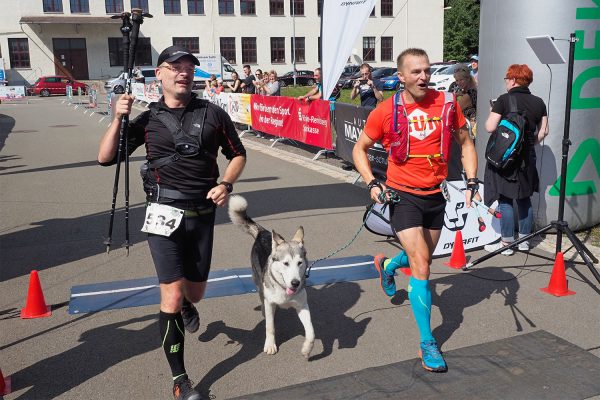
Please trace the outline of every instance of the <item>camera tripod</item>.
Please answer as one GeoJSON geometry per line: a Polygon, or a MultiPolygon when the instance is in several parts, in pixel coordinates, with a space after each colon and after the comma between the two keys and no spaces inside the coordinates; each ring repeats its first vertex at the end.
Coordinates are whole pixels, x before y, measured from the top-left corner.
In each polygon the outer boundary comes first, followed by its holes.
{"type": "Polygon", "coordinates": [[[598,282],[600,283],[600,274],[593,264],[598,262],[598,260],[573,232],[564,219],[564,213],[566,186],[566,180],[568,164],[568,154],[569,146],[573,143],[569,140],[570,118],[573,74],[574,54],[575,42],[578,40],[573,32],[569,38],[569,49],[567,87],[564,127],[562,145],[562,153],[559,198],[558,219],[554,221],[542,228],[513,242],[509,245],[501,248],[469,263],[463,269],[465,272],[475,265],[495,256],[508,249],[511,249],[539,234],[555,229],[557,233],[556,244],[556,253],[561,252],[562,246],[562,235],[565,234],[571,242],[582,259],[598,282]]]}

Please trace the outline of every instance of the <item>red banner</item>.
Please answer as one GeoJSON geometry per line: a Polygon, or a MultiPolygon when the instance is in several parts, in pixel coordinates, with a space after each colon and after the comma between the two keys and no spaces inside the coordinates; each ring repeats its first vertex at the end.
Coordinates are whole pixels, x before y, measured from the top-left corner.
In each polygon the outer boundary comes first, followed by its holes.
{"type": "Polygon", "coordinates": [[[328,101],[318,100],[306,103],[290,97],[251,95],[252,128],[273,135],[283,137],[302,142],[306,144],[329,150],[333,148],[330,124],[330,106],[328,101]]]}

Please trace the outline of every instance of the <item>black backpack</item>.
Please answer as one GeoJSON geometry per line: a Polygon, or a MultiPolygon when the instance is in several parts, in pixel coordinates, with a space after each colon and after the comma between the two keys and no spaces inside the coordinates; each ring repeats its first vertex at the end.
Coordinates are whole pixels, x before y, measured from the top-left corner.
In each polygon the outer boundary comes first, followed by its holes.
{"type": "Polygon", "coordinates": [[[516,98],[509,94],[509,112],[502,118],[495,131],[491,133],[486,147],[485,156],[488,163],[499,170],[507,170],[515,166],[517,162],[521,160],[521,155],[523,147],[524,137],[526,133],[526,121],[525,112],[519,111],[517,105],[516,98]]]}

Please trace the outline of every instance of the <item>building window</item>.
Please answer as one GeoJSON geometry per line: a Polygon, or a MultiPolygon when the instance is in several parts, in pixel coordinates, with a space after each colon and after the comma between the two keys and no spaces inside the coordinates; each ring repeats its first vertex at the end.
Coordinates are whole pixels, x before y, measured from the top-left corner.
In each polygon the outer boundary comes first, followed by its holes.
{"type": "Polygon", "coordinates": [[[124,9],[123,4],[123,0],[105,0],[105,9],[107,14],[118,14],[122,13],[124,9]]]}
{"type": "Polygon", "coordinates": [[[163,0],[164,2],[164,14],[166,15],[171,14],[180,15],[181,13],[181,4],[180,0],[163,0]]]}
{"type": "Polygon", "coordinates": [[[304,0],[290,0],[290,11],[291,15],[300,16],[304,16],[304,0]]]}
{"type": "Polygon", "coordinates": [[[257,64],[257,56],[256,37],[241,37],[242,49],[242,64],[257,64]]]}
{"type": "Polygon", "coordinates": [[[187,49],[189,52],[194,53],[200,53],[199,48],[199,38],[197,37],[173,37],[173,45],[180,46],[187,49]]]}
{"type": "Polygon", "coordinates": [[[304,63],[306,62],[305,57],[305,38],[303,37],[297,37],[296,36],[295,41],[293,37],[291,39],[291,45],[292,53],[294,58],[292,59],[297,63],[304,63]]]}
{"type": "Polygon", "coordinates": [[[144,12],[149,13],[148,0],[131,0],[131,5],[132,9],[136,8],[140,9],[144,12]]]}
{"type": "Polygon", "coordinates": [[[220,37],[220,50],[221,56],[225,58],[231,64],[236,64],[236,54],[235,41],[235,37],[220,37]]]}
{"type": "Polygon", "coordinates": [[[393,15],[393,0],[381,0],[381,16],[384,17],[392,17],[393,15]]]}
{"type": "Polygon", "coordinates": [[[375,37],[363,37],[363,60],[366,61],[375,61],[375,37]]]}
{"type": "MultiPolygon", "coordinates": [[[[150,38],[144,37],[139,37],[138,39],[135,58],[134,62],[136,66],[149,66],[153,65],[152,60],[152,56],[150,38]]],[[[113,38],[108,38],[109,58],[110,66],[124,66],[123,41],[122,37],[115,37],[113,38]]]]}
{"type": "Polygon", "coordinates": [[[234,0],[218,0],[219,15],[233,15],[234,13],[234,0]]]}
{"type": "Polygon", "coordinates": [[[285,37],[273,37],[270,39],[271,45],[271,63],[285,63],[285,37]]]}
{"type": "Polygon", "coordinates": [[[70,5],[71,13],[89,13],[89,0],[70,0],[70,5]]]}
{"type": "Polygon", "coordinates": [[[318,61],[320,64],[321,60],[321,49],[322,45],[321,41],[321,37],[318,37],[318,61]]]}
{"type": "Polygon", "coordinates": [[[9,55],[11,68],[30,68],[30,60],[28,42],[28,38],[9,38],[8,41],[9,55]]]}
{"type": "Polygon", "coordinates": [[[269,1],[270,11],[270,15],[273,16],[277,16],[284,15],[284,0],[271,0],[269,1]]]}
{"type": "Polygon", "coordinates": [[[256,11],[255,0],[240,0],[240,14],[243,15],[256,15],[256,11]]]}
{"type": "Polygon", "coordinates": [[[53,12],[62,13],[63,11],[62,0],[43,0],[43,12],[53,12]]]}
{"type": "Polygon", "coordinates": [[[323,0],[317,0],[317,8],[318,16],[320,16],[322,15],[323,7],[323,0]]]}
{"type": "Polygon", "coordinates": [[[393,61],[393,37],[381,37],[381,61],[393,61]]]}
{"type": "Polygon", "coordinates": [[[188,14],[191,15],[198,14],[202,15],[205,13],[204,8],[204,0],[188,0],[188,14]]]}

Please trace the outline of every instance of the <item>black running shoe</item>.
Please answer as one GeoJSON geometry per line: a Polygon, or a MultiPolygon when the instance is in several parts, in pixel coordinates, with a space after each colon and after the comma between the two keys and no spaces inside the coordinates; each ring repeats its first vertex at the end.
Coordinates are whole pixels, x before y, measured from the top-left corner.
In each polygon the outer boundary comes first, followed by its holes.
{"type": "Polygon", "coordinates": [[[202,400],[202,398],[198,392],[194,390],[192,381],[190,379],[186,379],[178,383],[175,383],[173,387],[173,395],[175,400],[202,400]]]}
{"type": "Polygon", "coordinates": [[[181,314],[183,319],[185,330],[191,333],[198,331],[199,327],[199,315],[197,310],[194,305],[190,301],[184,300],[181,311],[181,314]]]}

